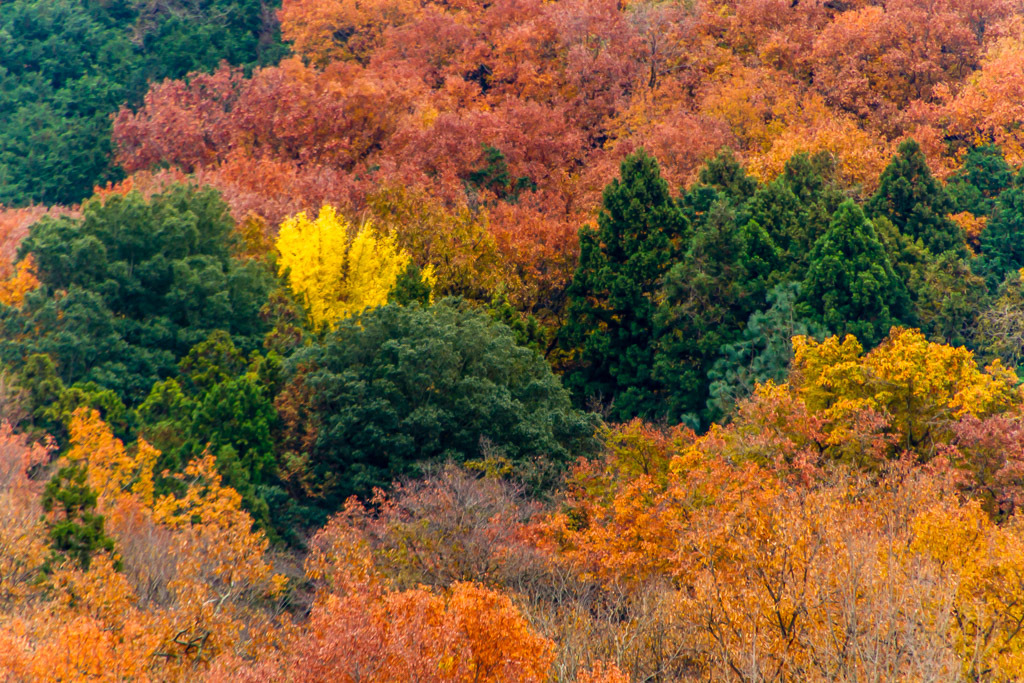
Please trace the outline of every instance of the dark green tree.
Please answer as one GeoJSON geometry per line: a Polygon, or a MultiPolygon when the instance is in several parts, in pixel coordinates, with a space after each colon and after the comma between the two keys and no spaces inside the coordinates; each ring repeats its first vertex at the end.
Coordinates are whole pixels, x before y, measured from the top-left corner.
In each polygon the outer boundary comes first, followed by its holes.
{"type": "Polygon", "coordinates": [[[796,154],[787,161],[782,176],[759,190],[751,203],[751,217],[759,221],[785,252],[785,261],[789,264],[788,277],[801,281],[805,274],[810,252],[818,238],[828,229],[832,216],[845,197],[836,179],[835,160],[831,153],[821,152],[811,155],[802,152],[796,154]],[[780,221],[775,216],[785,217],[780,221]]]}
{"type": "Polygon", "coordinates": [[[414,303],[425,305],[429,304],[432,291],[431,285],[423,276],[422,270],[415,264],[411,262],[399,275],[391,291],[388,295],[388,302],[403,305],[414,303]]]}
{"type": "Polygon", "coordinates": [[[991,214],[995,206],[995,201],[1003,191],[1013,184],[1013,172],[1004,157],[1000,148],[993,144],[973,148],[969,151],[962,166],[949,180],[947,188],[953,203],[955,213],[966,211],[978,216],[986,216],[991,214]]]}
{"type": "Polygon", "coordinates": [[[42,286],[27,297],[21,309],[3,310],[4,341],[0,342],[0,354],[6,362],[17,365],[33,354],[46,353],[54,360],[59,377],[66,385],[88,380],[115,392],[127,406],[141,403],[156,380],[178,375],[177,362],[214,330],[225,330],[243,353],[255,349],[262,341],[265,325],[259,314],[273,280],[263,264],[232,258],[233,223],[226,206],[214,190],[177,185],[147,200],[137,193],[86,202],[82,218],[45,218],[32,227],[20,253],[33,255],[42,286]]]}
{"type": "Polygon", "coordinates": [[[93,187],[124,177],[113,161],[111,145],[111,115],[123,104],[138,105],[151,81],[185,76],[190,71],[215,69],[222,60],[244,66],[276,62],[285,52],[278,36],[276,21],[265,0],[221,0],[146,2],[131,0],[7,0],[0,5],[0,204],[54,203],[73,204],[90,195],[93,187]]]}
{"type": "Polygon", "coordinates": [[[234,379],[246,371],[248,363],[244,355],[238,350],[229,334],[224,330],[214,330],[206,339],[194,346],[178,364],[181,386],[192,395],[197,396],[204,394],[219,384],[234,379]]]}
{"type": "Polygon", "coordinates": [[[96,512],[97,494],[88,486],[86,467],[76,464],[70,464],[61,468],[47,483],[42,498],[45,524],[54,554],[47,563],[48,568],[60,558],[68,558],[85,571],[89,568],[92,558],[98,551],[114,552],[114,541],[104,531],[104,517],[96,512]]]}
{"type": "Polygon", "coordinates": [[[995,203],[992,217],[981,233],[981,255],[976,264],[976,271],[985,278],[990,290],[994,292],[1010,272],[1024,267],[1024,171],[1016,179],[1013,186],[1001,193],[995,203]]]}
{"type": "Polygon", "coordinates": [[[822,341],[829,332],[819,324],[806,319],[806,305],[799,302],[800,284],[788,282],[776,286],[767,295],[768,308],[764,311],[756,311],[750,316],[739,340],[720,349],[720,356],[708,373],[709,389],[708,407],[709,418],[717,422],[727,419],[733,412],[738,401],[750,395],[757,384],[768,381],[783,382],[788,375],[792,356],[792,337],[798,335],[808,335],[822,341]]]}
{"type": "Polygon", "coordinates": [[[511,329],[517,344],[534,350],[543,355],[548,351],[551,334],[551,330],[543,326],[534,315],[524,313],[512,305],[505,294],[501,293],[495,295],[486,309],[491,318],[511,329]]]}
{"type": "MultiPolygon", "coordinates": [[[[276,528],[263,494],[278,485],[273,434],[278,430],[278,417],[271,398],[279,383],[276,355],[265,357],[254,353],[248,362],[237,349],[224,331],[218,330],[190,350],[178,365],[182,374],[177,378],[157,382],[138,410],[141,434],[163,454],[156,471],[180,472],[185,463],[208,450],[216,457],[218,469],[225,482],[242,494],[244,505],[261,527],[275,534],[285,530],[276,528]]],[[[161,479],[158,483],[162,491],[175,488],[174,480],[161,479]]]]}
{"type": "Polygon", "coordinates": [[[278,400],[278,406],[297,442],[309,444],[302,473],[305,487],[326,510],[334,510],[351,494],[369,494],[374,486],[386,486],[397,478],[416,473],[422,463],[450,460],[462,462],[496,456],[507,460],[519,476],[527,479],[550,474],[573,457],[593,452],[595,417],[573,409],[568,393],[539,354],[516,343],[510,330],[458,300],[448,299],[429,307],[388,305],[341,322],[323,341],[297,353],[289,363],[294,373],[293,383],[278,400]]]}
{"type": "Polygon", "coordinates": [[[710,187],[735,205],[744,202],[753,196],[758,187],[757,180],[747,175],[746,171],[736,158],[731,149],[723,148],[717,155],[707,160],[698,173],[699,186],[710,187]]]}
{"type": "Polygon", "coordinates": [[[891,326],[910,322],[909,299],[905,285],[896,275],[885,250],[863,212],[852,200],[847,200],[838,209],[827,232],[819,239],[812,250],[808,272],[802,287],[803,300],[810,309],[811,319],[839,335],[853,334],[867,347],[873,346],[887,335],[891,326]]]}
{"type": "Polygon", "coordinates": [[[493,193],[498,199],[512,203],[518,202],[520,192],[537,190],[536,183],[526,176],[520,177],[513,180],[510,176],[505,156],[499,149],[487,144],[482,144],[483,157],[478,168],[468,173],[464,179],[467,191],[472,195],[482,190],[493,193]]]}
{"type": "Polygon", "coordinates": [[[654,317],[662,278],[676,257],[688,223],[670,194],[656,161],[642,150],[626,158],[621,165],[621,176],[605,188],[597,230],[585,227],[580,230],[580,262],[568,291],[567,321],[561,332],[561,345],[575,354],[575,363],[567,375],[567,383],[580,401],[597,400],[610,405],[611,414],[618,419],[656,415],[663,410],[661,402],[662,386],[653,378],[654,350],[651,341],[655,330],[654,317]]]}
{"type": "Polygon", "coordinates": [[[868,202],[865,208],[870,218],[884,216],[893,222],[899,230],[913,239],[921,239],[926,248],[937,255],[950,250],[964,257],[968,255],[961,228],[948,217],[954,208],[953,203],[945,189],[932,175],[920,146],[914,140],[907,140],[900,145],[897,154],[883,172],[877,190],[868,202]]]}
{"type": "Polygon", "coordinates": [[[707,373],[722,347],[737,340],[747,318],[764,300],[768,289],[776,278],[780,264],[780,252],[765,230],[754,220],[738,228],[734,214],[725,201],[718,201],[696,226],[687,253],[665,276],[661,305],[657,314],[656,377],[666,386],[664,404],[668,418],[673,421],[685,420],[698,425],[707,400],[707,373]]]}

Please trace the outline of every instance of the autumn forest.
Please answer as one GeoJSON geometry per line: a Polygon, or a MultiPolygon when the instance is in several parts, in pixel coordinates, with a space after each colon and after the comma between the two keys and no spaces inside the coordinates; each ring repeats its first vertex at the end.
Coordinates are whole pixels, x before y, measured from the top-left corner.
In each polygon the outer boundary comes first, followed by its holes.
{"type": "Polygon", "coordinates": [[[1024,1],[1000,0],[0,0],[0,681],[190,681],[394,683],[764,681],[1024,681],[1024,1]]]}

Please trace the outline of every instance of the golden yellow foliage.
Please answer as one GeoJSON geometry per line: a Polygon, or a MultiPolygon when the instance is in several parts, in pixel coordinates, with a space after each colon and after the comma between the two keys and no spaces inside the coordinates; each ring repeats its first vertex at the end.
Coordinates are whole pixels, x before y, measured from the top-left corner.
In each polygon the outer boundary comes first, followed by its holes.
{"type": "Polygon", "coordinates": [[[129,494],[138,495],[142,503],[148,506],[153,505],[154,479],[153,469],[160,453],[142,439],[138,441],[133,453],[129,453],[121,441],[114,436],[110,428],[95,409],[81,407],[73,413],[69,428],[71,446],[65,456],[69,463],[86,465],[88,485],[97,493],[100,510],[110,509],[122,496],[129,494]]]}
{"type": "Polygon", "coordinates": [[[867,354],[854,337],[832,337],[820,343],[803,336],[794,337],[794,386],[812,411],[820,412],[833,423],[831,437],[835,443],[849,436],[848,424],[858,416],[870,412],[879,413],[888,418],[890,427],[901,437],[903,446],[910,449],[931,448],[951,421],[966,415],[986,417],[1020,403],[1021,397],[1014,375],[997,361],[982,370],[978,368],[972,352],[963,347],[953,347],[928,341],[920,331],[895,327],[883,343],[867,354]]]}
{"type": "Polygon", "coordinates": [[[976,216],[972,213],[965,211],[950,215],[950,219],[959,225],[965,236],[967,243],[976,254],[980,249],[980,236],[987,224],[988,220],[988,216],[976,216]]]}
{"type": "MultiPolygon", "coordinates": [[[[338,321],[368,308],[384,305],[399,276],[410,262],[410,255],[398,247],[393,237],[377,233],[368,222],[356,230],[332,207],[324,205],[314,221],[303,212],[283,222],[277,241],[280,273],[286,274],[292,291],[303,299],[308,309],[312,324],[318,329],[332,326],[338,321]]],[[[432,279],[432,271],[425,267],[423,278],[432,279]]]]}
{"type": "Polygon", "coordinates": [[[913,520],[914,540],[909,549],[935,560],[943,572],[955,577],[956,592],[953,606],[956,616],[950,627],[951,639],[961,659],[964,677],[969,680],[1020,680],[1024,673],[1024,640],[1019,636],[1024,617],[1024,518],[1018,515],[1002,525],[996,525],[975,500],[961,506],[947,501],[924,512],[913,520]]]}
{"type": "Polygon", "coordinates": [[[0,303],[15,307],[20,306],[26,294],[38,287],[40,283],[34,272],[34,261],[31,254],[17,263],[15,274],[0,283],[0,303]]]}
{"type": "Polygon", "coordinates": [[[80,407],[69,422],[70,447],[62,461],[83,464],[117,549],[116,555],[98,554],[86,572],[73,565],[57,565],[43,585],[32,583],[47,547],[39,526],[38,485],[28,481],[25,472],[46,453],[42,448],[27,448],[16,439],[0,450],[0,505],[7,502],[9,510],[0,516],[0,570],[23,582],[26,595],[4,590],[0,597],[20,600],[20,610],[0,612],[0,671],[27,680],[192,680],[221,656],[227,661],[253,656],[286,634],[268,603],[285,588],[285,578],[272,574],[266,555],[268,542],[241,506],[241,495],[221,482],[213,456],[207,455],[190,463],[181,476],[185,488],[181,496],[166,495],[154,501],[154,467],[161,454],[143,440],[126,448],[94,410],[80,407]],[[6,527],[23,538],[7,544],[6,527]],[[26,505],[32,519],[17,510],[26,505]],[[8,517],[22,526],[6,525],[8,517]]]}

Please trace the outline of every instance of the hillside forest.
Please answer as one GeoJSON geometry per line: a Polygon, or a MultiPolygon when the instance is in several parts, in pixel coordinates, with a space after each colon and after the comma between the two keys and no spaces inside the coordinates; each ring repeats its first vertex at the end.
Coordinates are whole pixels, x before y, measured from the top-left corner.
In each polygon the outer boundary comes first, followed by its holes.
{"type": "Polygon", "coordinates": [[[1024,666],[1024,2],[998,0],[0,0],[0,681],[322,681],[326,682],[1019,681],[1024,666]]]}

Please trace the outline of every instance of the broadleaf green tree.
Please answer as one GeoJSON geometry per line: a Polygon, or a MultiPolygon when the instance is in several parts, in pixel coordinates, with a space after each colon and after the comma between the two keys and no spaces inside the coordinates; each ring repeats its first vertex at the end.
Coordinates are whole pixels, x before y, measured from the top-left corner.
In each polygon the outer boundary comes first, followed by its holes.
{"type": "Polygon", "coordinates": [[[507,459],[517,477],[539,484],[572,457],[592,452],[595,417],[573,408],[567,391],[537,352],[516,344],[512,331],[459,300],[445,299],[431,307],[386,305],[342,321],[322,341],[298,352],[288,363],[294,372],[292,383],[278,396],[278,408],[293,439],[284,443],[305,459],[300,476],[304,488],[321,507],[333,511],[351,494],[369,494],[374,486],[384,487],[397,478],[416,473],[425,462],[507,459]]]}
{"type": "Polygon", "coordinates": [[[60,378],[67,386],[84,380],[114,391],[128,407],[143,401],[155,381],[178,374],[177,362],[214,330],[225,330],[244,353],[260,345],[266,326],[259,314],[272,284],[272,275],[256,260],[243,261],[232,257],[233,222],[223,201],[215,190],[176,185],[147,200],[136,192],[86,202],[82,217],[45,218],[32,227],[21,253],[34,255],[41,287],[27,296],[20,309],[3,309],[4,340],[0,344],[0,354],[6,362],[17,364],[34,353],[50,354],[60,378]]]}

